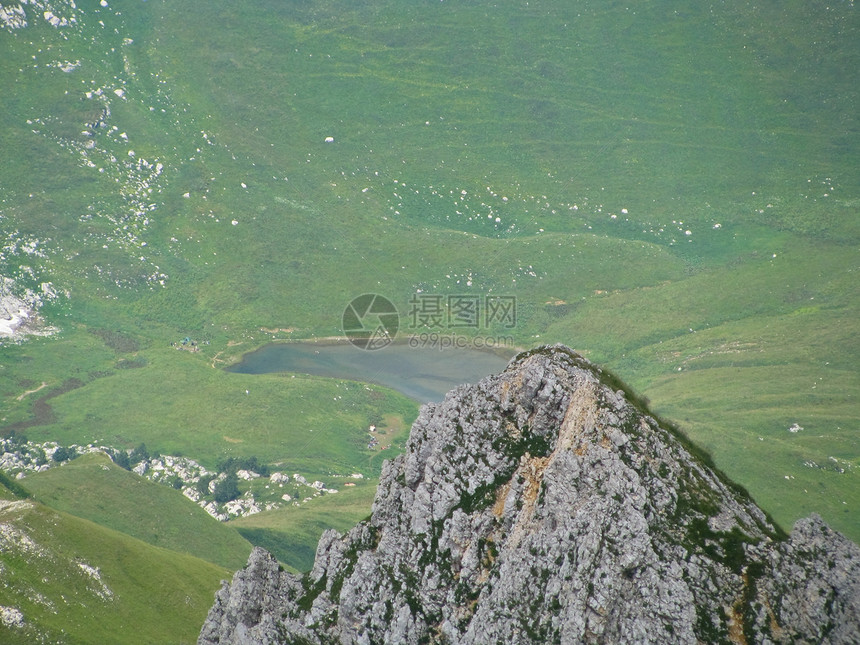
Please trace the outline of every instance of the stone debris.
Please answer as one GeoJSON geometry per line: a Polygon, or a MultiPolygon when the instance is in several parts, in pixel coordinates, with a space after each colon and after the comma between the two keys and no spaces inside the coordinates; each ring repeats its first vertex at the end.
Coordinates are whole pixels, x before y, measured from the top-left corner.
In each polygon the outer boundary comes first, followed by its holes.
{"type": "MultiPolygon", "coordinates": [[[[218,484],[226,478],[227,473],[210,471],[191,458],[166,455],[161,455],[142,459],[131,467],[131,472],[157,483],[178,488],[185,497],[194,502],[219,521],[225,521],[283,507],[287,503],[298,505],[325,494],[337,494],[338,489],[328,488],[322,481],[315,481],[311,485],[303,475],[294,475],[296,485],[304,487],[311,496],[301,499],[297,491],[295,497],[281,492],[268,494],[265,489],[249,489],[238,499],[220,503],[211,498],[218,484]],[[201,479],[207,481],[204,492],[200,490],[201,479]]],[[[55,442],[20,442],[12,438],[0,438],[0,470],[21,479],[34,472],[43,472],[84,454],[97,453],[116,456],[117,451],[109,447],[91,444],[86,446],[72,445],[64,448],[55,442]],[[59,461],[55,457],[58,451],[65,455],[59,461]]],[[[238,480],[253,482],[264,479],[258,472],[239,468],[235,473],[238,480]]],[[[269,482],[277,484],[279,489],[294,480],[287,474],[276,472],[267,477],[269,482]]],[[[125,451],[128,456],[134,451],[125,451]]]]}
{"type": "Polygon", "coordinates": [[[25,623],[23,614],[17,608],[11,607],[0,606],[0,624],[1,624],[8,628],[17,628],[19,629],[24,627],[25,623]]]}
{"type": "MultiPolygon", "coordinates": [[[[38,291],[27,288],[18,288],[15,281],[0,275],[0,342],[21,342],[29,336],[44,336],[54,334],[58,329],[45,324],[38,313],[39,308],[46,302],[58,299],[61,295],[50,282],[41,283],[38,291]]],[[[20,239],[13,235],[0,249],[0,261],[8,257],[21,254],[39,257],[43,257],[39,241],[34,239],[20,239]]]]}

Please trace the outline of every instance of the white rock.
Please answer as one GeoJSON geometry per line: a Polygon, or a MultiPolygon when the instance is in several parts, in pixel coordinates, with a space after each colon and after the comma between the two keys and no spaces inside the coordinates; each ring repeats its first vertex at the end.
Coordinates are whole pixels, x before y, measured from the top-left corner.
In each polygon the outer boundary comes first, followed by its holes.
{"type": "Polygon", "coordinates": [[[16,628],[20,628],[24,626],[24,616],[18,609],[11,607],[0,606],[0,621],[5,627],[16,628]]]}

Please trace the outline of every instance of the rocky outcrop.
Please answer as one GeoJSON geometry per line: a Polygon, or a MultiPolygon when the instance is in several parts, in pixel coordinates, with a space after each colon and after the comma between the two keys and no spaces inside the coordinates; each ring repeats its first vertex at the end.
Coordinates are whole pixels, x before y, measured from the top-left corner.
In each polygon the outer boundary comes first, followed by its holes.
{"type": "Polygon", "coordinates": [[[680,433],[655,419],[613,378],[567,348],[542,347],[517,356],[502,374],[451,391],[442,403],[423,407],[403,454],[385,465],[370,518],[343,535],[328,530],[320,540],[313,569],[302,578],[282,571],[268,553],[256,548],[247,567],[221,588],[198,643],[534,643],[856,642],[860,615],[860,548],[814,517],[800,521],[786,537],[738,486],[725,479],[680,433]]]}
{"type": "MultiPolygon", "coordinates": [[[[28,336],[37,335],[50,335],[58,330],[47,326],[38,314],[39,307],[46,301],[57,299],[58,295],[50,283],[42,283],[40,293],[24,288],[20,289],[16,287],[15,281],[0,275],[0,345],[5,340],[20,341],[28,336]]],[[[37,242],[30,240],[28,244],[22,246],[25,253],[36,253],[37,242]]],[[[9,250],[13,253],[18,250],[19,244],[13,241],[9,250]]]]}

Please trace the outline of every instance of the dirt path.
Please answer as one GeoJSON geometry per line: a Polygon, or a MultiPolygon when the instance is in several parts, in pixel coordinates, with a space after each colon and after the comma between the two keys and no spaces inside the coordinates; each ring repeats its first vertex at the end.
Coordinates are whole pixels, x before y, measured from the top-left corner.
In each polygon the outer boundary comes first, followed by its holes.
{"type": "Polygon", "coordinates": [[[19,401],[23,400],[26,396],[39,391],[44,388],[47,387],[48,383],[43,381],[40,386],[34,389],[26,391],[17,397],[18,402],[19,401]]]}

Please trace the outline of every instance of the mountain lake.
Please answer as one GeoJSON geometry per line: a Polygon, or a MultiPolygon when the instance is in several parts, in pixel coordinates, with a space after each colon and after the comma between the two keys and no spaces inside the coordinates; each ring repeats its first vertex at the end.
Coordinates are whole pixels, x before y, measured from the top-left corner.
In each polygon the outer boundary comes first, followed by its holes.
{"type": "Polygon", "coordinates": [[[369,351],[360,349],[346,342],[306,342],[272,343],[245,355],[240,362],[227,368],[227,371],[246,374],[259,374],[281,372],[297,373],[367,382],[389,387],[422,403],[441,401],[449,390],[464,383],[475,383],[485,376],[502,371],[516,352],[509,348],[483,349],[433,346],[413,347],[406,343],[395,343],[383,348],[369,351]]]}

